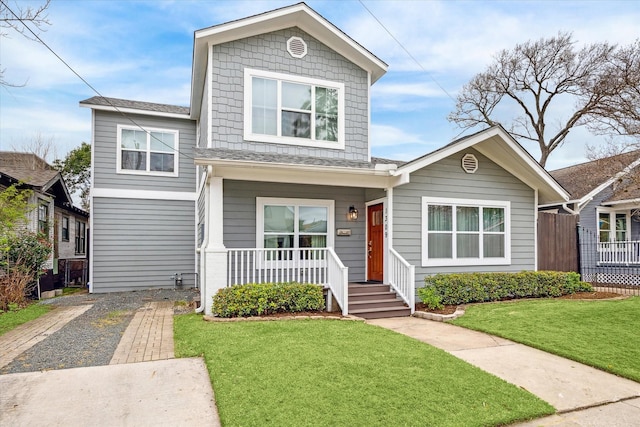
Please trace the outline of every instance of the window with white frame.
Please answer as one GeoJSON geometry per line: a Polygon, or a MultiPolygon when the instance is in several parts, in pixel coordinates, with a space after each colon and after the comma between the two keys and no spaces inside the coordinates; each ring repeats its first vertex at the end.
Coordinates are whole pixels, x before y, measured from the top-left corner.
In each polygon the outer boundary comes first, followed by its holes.
{"type": "Polygon", "coordinates": [[[428,266],[481,265],[503,265],[510,264],[510,201],[491,201],[422,197],[422,265],[428,266]]]}
{"type": "Polygon", "coordinates": [[[41,202],[38,206],[38,211],[37,215],[38,219],[38,233],[40,233],[49,236],[49,205],[45,202],[41,202]]]}
{"type": "MultiPolygon", "coordinates": [[[[333,200],[297,199],[263,198],[259,197],[256,199],[257,213],[257,220],[256,247],[268,249],[285,249],[277,254],[278,259],[292,259],[287,253],[291,253],[296,249],[312,249],[333,247],[333,235],[332,231],[334,220],[334,204],[333,200]]],[[[300,251],[300,257],[309,257],[309,251],[300,251]]]]}
{"type": "Polygon", "coordinates": [[[178,176],[178,148],[179,134],[177,130],[147,128],[143,130],[137,127],[118,125],[118,152],[117,171],[121,173],[178,176]]]}
{"type": "Polygon", "coordinates": [[[344,84],[340,83],[245,68],[245,119],[244,139],[254,141],[280,143],[340,149],[344,148],[344,84]]]}
{"type": "Polygon", "coordinates": [[[600,242],[626,241],[629,240],[630,222],[630,216],[629,211],[617,211],[599,208],[598,213],[598,237],[600,242]]]}

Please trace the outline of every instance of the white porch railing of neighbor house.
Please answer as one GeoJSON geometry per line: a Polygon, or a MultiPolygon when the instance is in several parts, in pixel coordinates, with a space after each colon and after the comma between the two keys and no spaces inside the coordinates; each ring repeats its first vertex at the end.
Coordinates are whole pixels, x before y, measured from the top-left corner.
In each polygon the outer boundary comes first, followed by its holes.
{"type": "Polygon", "coordinates": [[[348,268],[344,266],[332,248],[247,248],[245,249],[228,249],[228,285],[255,283],[280,282],[295,282],[315,284],[329,287],[333,296],[345,315],[347,311],[347,296],[348,268]]]}
{"type": "Polygon", "coordinates": [[[410,308],[413,315],[415,308],[415,267],[407,262],[399,253],[392,248],[389,248],[389,284],[394,290],[407,304],[410,308]]]}
{"type": "Polygon", "coordinates": [[[617,242],[597,242],[598,262],[600,264],[634,265],[640,265],[640,241],[621,241],[617,242]]]}

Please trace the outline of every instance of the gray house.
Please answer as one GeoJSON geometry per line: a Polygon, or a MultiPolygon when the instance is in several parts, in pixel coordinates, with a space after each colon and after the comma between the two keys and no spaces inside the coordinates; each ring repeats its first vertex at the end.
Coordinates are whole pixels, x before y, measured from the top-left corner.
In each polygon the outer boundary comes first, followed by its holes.
{"type": "Polygon", "coordinates": [[[536,270],[536,205],[569,198],[567,194],[505,130],[497,126],[464,138],[408,163],[372,158],[370,151],[370,87],[386,73],[387,65],[310,8],[302,3],[195,32],[190,108],[113,99],[93,98],[80,102],[93,110],[92,267],[91,292],[174,286],[171,277],[199,278],[204,311],[210,313],[214,292],[235,283],[294,280],[322,284],[327,288],[330,302],[345,312],[375,317],[413,311],[416,286],[421,286],[425,275],[441,272],[536,270]],[[362,303],[356,292],[368,294],[375,303],[362,303]],[[376,282],[386,285],[386,291],[362,282],[376,282]],[[404,308],[391,308],[395,300],[404,308]]]}
{"type": "Polygon", "coordinates": [[[541,210],[578,215],[580,226],[581,271],[584,279],[591,282],[635,285],[640,285],[640,150],[633,151],[549,172],[571,195],[571,199],[564,204],[551,204],[540,206],[541,210]]]}

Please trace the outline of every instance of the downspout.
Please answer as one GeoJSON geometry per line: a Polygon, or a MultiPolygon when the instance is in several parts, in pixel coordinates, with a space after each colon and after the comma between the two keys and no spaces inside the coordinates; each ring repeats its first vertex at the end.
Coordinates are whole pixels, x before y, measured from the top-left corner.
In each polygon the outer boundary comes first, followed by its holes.
{"type": "MultiPolygon", "coordinates": [[[[200,265],[201,266],[200,277],[206,277],[206,256],[203,262],[203,257],[204,249],[207,247],[209,239],[209,210],[210,201],[207,193],[205,191],[205,222],[204,226],[205,230],[203,241],[198,250],[201,258],[200,265]]],[[[200,306],[195,311],[196,313],[200,313],[204,312],[205,306],[204,302],[206,301],[206,287],[201,284],[200,287],[200,306]]],[[[205,184],[201,190],[204,191],[210,183],[210,180],[213,173],[213,166],[207,166],[205,184]]]]}

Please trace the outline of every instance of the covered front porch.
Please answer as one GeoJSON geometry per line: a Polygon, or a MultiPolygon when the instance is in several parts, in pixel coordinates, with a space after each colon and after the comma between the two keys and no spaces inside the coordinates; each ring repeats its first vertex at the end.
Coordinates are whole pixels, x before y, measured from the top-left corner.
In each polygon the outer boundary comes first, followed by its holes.
{"type": "MultiPolygon", "coordinates": [[[[202,280],[202,299],[205,313],[211,313],[213,295],[219,289],[237,284],[294,281],[322,285],[327,291],[328,308],[338,310],[344,314],[354,314],[360,298],[349,297],[355,289],[362,291],[362,282],[375,281],[387,285],[389,293],[411,314],[414,306],[415,282],[414,268],[395,251],[390,243],[392,230],[388,172],[371,170],[363,176],[362,171],[340,168],[331,170],[296,172],[287,167],[259,171],[241,166],[227,166],[209,167],[204,177],[198,201],[198,265],[202,280]]],[[[369,298],[376,303],[389,296],[375,295],[381,289],[375,289],[369,298]]]]}

